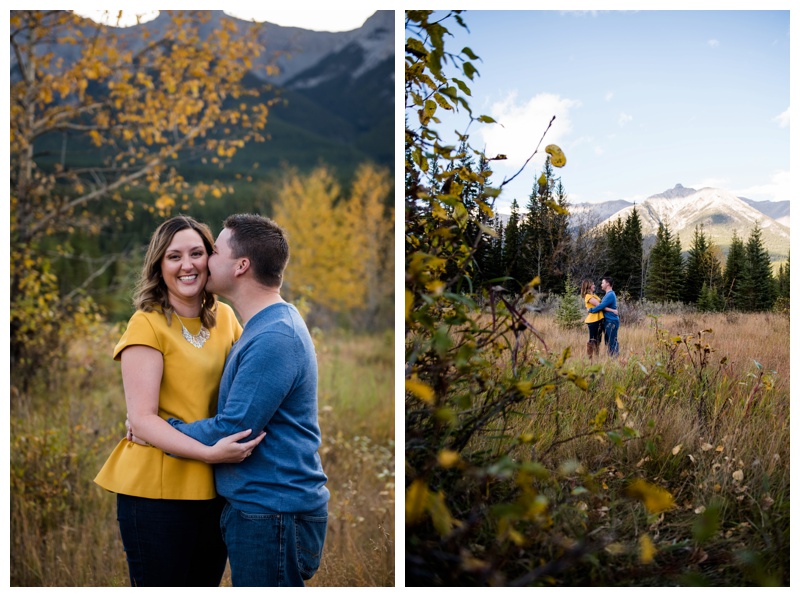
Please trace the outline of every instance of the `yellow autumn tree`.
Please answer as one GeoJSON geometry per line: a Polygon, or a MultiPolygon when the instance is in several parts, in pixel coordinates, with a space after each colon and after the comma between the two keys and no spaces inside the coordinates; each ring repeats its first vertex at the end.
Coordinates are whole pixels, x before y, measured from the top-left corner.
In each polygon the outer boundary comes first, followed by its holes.
{"type": "Polygon", "coordinates": [[[392,309],[393,277],[393,212],[385,207],[385,200],[392,184],[387,172],[368,165],[358,168],[349,196],[345,196],[338,181],[329,168],[322,166],[303,176],[293,171],[285,177],[274,212],[274,219],[287,230],[290,242],[290,262],[286,272],[285,291],[292,300],[306,300],[317,308],[339,316],[345,316],[355,325],[362,327],[376,327],[375,319],[383,306],[392,309]]]}
{"type": "Polygon", "coordinates": [[[177,171],[179,160],[202,154],[210,164],[222,164],[249,140],[262,140],[270,104],[251,100],[247,96],[258,92],[241,84],[260,50],[255,27],[237,33],[235,20],[224,18],[211,25],[209,11],[170,12],[157,37],[116,35],[112,29],[63,10],[10,11],[11,80],[10,95],[10,164],[11,330],[12,370],[21,372],[58,354],[60,334],[79,313],[91,314],[91,300],[82,294],[80,285],[53,293],[57,285],[50,271],[50,257],[41,246],[42,240],[77,230],[95,234],[112,215],[132,219],[135,210],[147,210],[166,217],[174,206],[209,193],[218,196],[227,191],[227,185],[215,183],[189,185],[177,171]],[[95,205],[108,198],[116,202],[116,208],[97,209],[95,205]],[[81,161],[74,155],[76,146],[91,158],[81,161]]]}
{"type": "Polygon", "coordinates": [[[364,299],[356,317],[364,328],[377,328],[387,317],[392,318],[394,307],[394,210],[386,205],[386,198],[392,187],[388,171],[364,164],[358,169],[352,187],[350,198],[344,206],[344,226],[348,230],[355,256],[354,264],[357,278],[362,284],[364,299]]]}

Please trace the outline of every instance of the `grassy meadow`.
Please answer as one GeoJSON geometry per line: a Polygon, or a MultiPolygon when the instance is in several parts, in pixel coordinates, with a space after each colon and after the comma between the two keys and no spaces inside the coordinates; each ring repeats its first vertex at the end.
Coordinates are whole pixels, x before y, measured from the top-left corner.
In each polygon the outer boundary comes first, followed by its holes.
{"type": "MultiPolygon", "coordinates": [[[[107,326],[97,328],[92,337],[72,346],[61,370],[52,372],[25,392],[11,386],[11,483],[10,586],[129,586],[129,576],[116,520],[114,495],[95,485],[92,479],[124,432],[125,405],[119,366],[109,357],[120,330],[107,326]]],[[[394,351],[392,334],[357,335],[313,331],[318,354],[320,424],[323,437],[321,456],[331,495],[328,533],[321,567],[309,584],[315,586],[394,586],[394,351]]],[[[227,571],[222,586],[231,586],[227,571]]]]}
{"type": "MultiPolygon", "coordinates": [[[[528,316],[548,347],[525,331],[516,363],[518,379],[545,384],[554,369],[541,366],[542,359],[553,363],[569,351],[563,373],[585,379],[586,390],[568,382],[545,394],[534,393],[505,410],[472,437],[457,459],[450,456],[437,478],[456,523],[451,535],[436,534],[426,523],[409,529],[417,549],[453,553],[459,564],[446,573],[415,559],[416,567],[406,564],[406,578],[412,584],[590,586],[769,586],[789,584],[790,419],[789,414],[789,316],[772,313],[696,313],[685,311],[653,317],[640,314],[619,328],[620,358],[608,358],[603,345],[599,356],[590,360],[586,354],[587,326],[565,329],[557,325],[553,312],[528,316]],[[494,517],[490,523],[477,523],[476,504],[494,517]],[[632,491],[634,479],[644,479],[654,491],[632,491]],[[462,469],[455,481],[448,471],[455,461],[462,469]],[[665,507],[648,510],[648,502],[663,499],[665,507]],[[450,545],[451,536],[458,536],[458,549],[450,545]],[[474,469],[480,461],[494,464],[474,469]]],[[[488,388],[512,369],[509,350],[498,352],[483,385],[488,388]]],[[[483,399],[473,395],[473,409],[483,399]]]]}

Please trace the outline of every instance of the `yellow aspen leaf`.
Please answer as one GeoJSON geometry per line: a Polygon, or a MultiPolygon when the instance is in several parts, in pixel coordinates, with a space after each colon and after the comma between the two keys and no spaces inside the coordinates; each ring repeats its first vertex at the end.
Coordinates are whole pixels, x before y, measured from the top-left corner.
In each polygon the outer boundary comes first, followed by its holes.
{"type": "Polygon", "coordinates": [[[163,195],[155,201],[155,207],[160,210],[164,210],[169,208],[175,205],[175,201],[167,195],[163,195]]]}
{"type": "Polygon", "coordinates": [[[732,477],[735,481],[740,482],[744,479],[743,471],[740,469],[732,473],[732,477]]]}
{"type": "Polygon", "coordinates": [[[42,102],[47,103],[51,103],[53,98],[51,89],[48,87],[42,87],[42,88],[39,94],[39,98],[42,102]]]}
{"type": "Polygon", "coordinates": [[[701,450],[705,452],[711,450],[713,447],[714,446],[709,443],[703,443],[701,446],[701,450]]]}
{"type": "Polygon", "coordinates": [[[528,289],[530,289],[540,285],[540,277],[536,275],[530,282],[526,284],[525,289],[524,287],[523,292],[528,289]]]}
{"type": "Polygon", "coordinates": [[[451,468],[458,465],[461,461],[461,458],[459,453],[455,451],[447,449],[442,449],[437,456],[438,464],[444,468],[451,468]]]}
{"type": "Polygon", "coordinates": [[[515,386],[522,395],[527,396],[531,393],[532,385],[533,385],[531,381],[519,381],[515,386]]]}
{"type": "Polygon", "coordinates": [[[426,289],[434,296],[441,296],[443,292],[446,287],[446,283],[444,281],[437,279],[430,282],[426,284],[426,289]]]}
{"type": "Polygon", "coordinates": [[[626,549],[623,544],[618,542],[614,542],[609,544],[605,546],[605,551],[612,555],[621,555],[625,553],[626,549]]]}
{"type": "Polygon", "coordinates": [[[619,409],[621,410],[625,410],[625,406],[623,402],[619,396],[618,395],[615,399],[616,404],[619,409]]]}
{"type": "Polygon", "coordinates": [[[674,499],[670,492],[654,484],[648,482],[643,479],[634,479],[625,490],[625,495],[631,498],[641,501],[649,513],[657,513],[671,509],[675,507],[674,499]]]}
{"type": "Polygon", "coordinates": [[[579,388],[584,391],[588,391],[588,383],[585,378],[584,378],[580,376],[574,376],[576,377],[572,380],[575,385],[579,388]]]}
{"type": "Polygon", "coordinates": [[[413,525],[419,523],[423,519],[427,506],[429,491],[427,483],[421,479],[415,479],[406,490],[405,507],[405,517],[406,525],[413,525]]]}
{"type": "Polygon", "coordinates": [[[562,215],[569,215],[569,210],[560,205],[556,202],[551,200],[545,201],[545,205],[557,214],[562,215]]]}
{"type": "Polygon", "coordinates": [[[571,348],[568,346],[563,350],[562,354],[556,364],[556,368],[561,368],[569,357],[571,352],[571,348]]]}
{"type": "Polygon", "coordinates": [[[606,408],[602,408],[597,414],[593,421],[594,428],[601,428],[605,423],[607,419],[607,415],[608,413],[606,408]]]}
{"type": "Polygon", "coordinates": [[[434,390],[427,384],[415,377],[405,380],[405,390],[427,404],[433,405],[435,396],[434,390]]]}
{"type": "Polygon", "coordinates": [[[682,444],[679,444],[674,447],[673,446],[672,453],[673,455],[677,455],[680,451],[682,447],[682,444]]]}
{"type": "Polygon", "coordinates": [[[653,560],[657,550],[648,534],[642,534],[639,539],[639,559],[642,564],[650,564],[653,560]]]}
{"type": "Polygon", "coordinates": [[[434,527],[441,537],[450,533],[455,523],[454,519],[446,505],[444,497],[444,493],[440,491],[436,493],[428,492],[428,508],[434,527]]]}
{"type": "Polygon", "coordinates": [[[513,528],[508,528],[507,533],[509,538],[513,543],[519,547],[525,546],[525,538],[520,532],[513,528]]]}
{"type": "Polygon", "coordinates": [[[550,155],[550,161],[552,166],[560,168],[566,164],[566,158],[563,152],[560,147],[554,144],[551,144],[545,147],[545,152],[550,155]]]}
{"type": "Polygon", "coordinates": [[[413,293],[409,290],[406,289],[405,294],[405,317],[406,321],[409,319],[412,308],[413,307],[414,297],[413,293]]]}

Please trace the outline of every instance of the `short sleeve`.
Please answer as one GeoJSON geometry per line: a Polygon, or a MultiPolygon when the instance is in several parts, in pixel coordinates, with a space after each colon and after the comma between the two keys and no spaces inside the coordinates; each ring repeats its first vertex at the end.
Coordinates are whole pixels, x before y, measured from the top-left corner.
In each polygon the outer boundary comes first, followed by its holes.
{"type": "MultiPolygon", "coordinates": [[[[151,347],[163,353],[164,351],[155,329],[147,314],[141,311],[137,311],[130,319],[126,330],[115,347],[113,353],[114,360],[120,360],[120,354],[127,347],[135,345],[142,345],[151,347]]],[[[161,316],[161,313],[154,313],[150,315],[161,316]]]]}

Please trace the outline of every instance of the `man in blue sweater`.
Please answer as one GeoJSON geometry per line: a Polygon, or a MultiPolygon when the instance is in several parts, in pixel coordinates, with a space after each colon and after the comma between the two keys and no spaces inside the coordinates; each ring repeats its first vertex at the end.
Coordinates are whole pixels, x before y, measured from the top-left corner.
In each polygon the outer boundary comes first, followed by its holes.
{"type": "MultiPolygon", "coordinates": [[[[609,356],[616,357],[619,352],[619,346],[617,338],[620,322],[618,314],[604,310],[604,323],[605,341],[609,356]]],[[[599,304],[588,310],[591,313],[597,313],[607,307],[617,310],[617,301],[616,296],[613,290],[613,281],[611,277],[603,277],[601,281],[601,288],[605,294],[599,304]]]]}
{"type": "Polygon", "coordinates": [[[217,416],[190,423],[168,419],[175,428],[209,446],[238,429],[253,429],[255,436],[265,429],[266,437],[241,464],[215,464],[216,489],[228,501],[219,523],[229,554],[233,586],[301,586],[317,571],[326,534],[329,493],[318,453],[321,437],[317,416],[317,364],[314,346],[307,327],[295,307],[281,299],[280,290],[289,251],[284,232],[275,222],[257,215],[237,214],[227,218],[208,262],[209,274],[207,289],[228,299],[243,320],[243,334],[230,351],[220,384],[217,416]]]}

